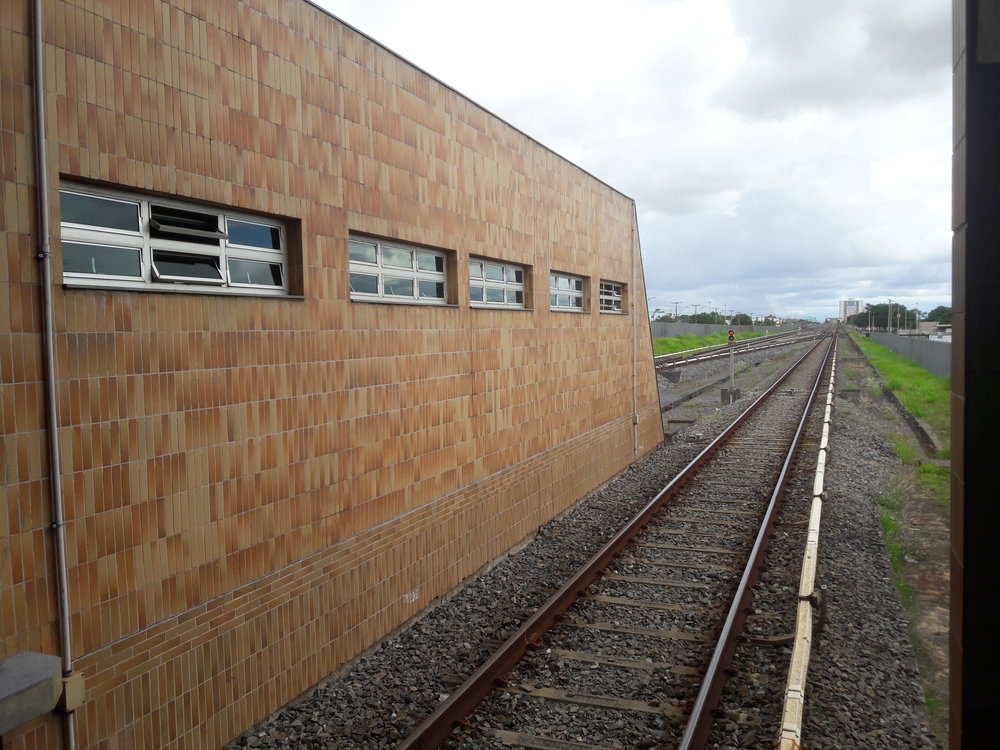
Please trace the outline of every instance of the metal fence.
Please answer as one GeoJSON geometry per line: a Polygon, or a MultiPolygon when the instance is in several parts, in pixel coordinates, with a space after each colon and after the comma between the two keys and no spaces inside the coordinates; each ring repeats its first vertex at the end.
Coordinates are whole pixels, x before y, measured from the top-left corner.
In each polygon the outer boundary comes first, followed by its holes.
{"type": "Polygon", "coordinates": [[[893,335],[884,333],[872,332],[870,336],[873,340],[897,354],[913,359],[919,365],[932,374],[943,377],[951,377],[951,343],[922,337],[893,335]]]}

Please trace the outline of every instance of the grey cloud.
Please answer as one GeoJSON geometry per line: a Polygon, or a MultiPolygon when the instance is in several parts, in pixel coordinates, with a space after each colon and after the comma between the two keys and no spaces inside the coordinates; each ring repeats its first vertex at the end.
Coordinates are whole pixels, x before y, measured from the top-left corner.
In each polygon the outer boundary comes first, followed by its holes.
{"type": "Polygon", "coordinates": [[[862,109],[877,107],[926,92],[929,80],[948,76],[950,8],[942,3],[925,8],[918,2],[908,5],[853,1],[812,3],[789,0],[756,0],[730,3],[735,30],[747,43],[748,58],[743,66],[713,93],[712,103],[754,118],[784,118],[800,110],[828,107],[862,109]]]}

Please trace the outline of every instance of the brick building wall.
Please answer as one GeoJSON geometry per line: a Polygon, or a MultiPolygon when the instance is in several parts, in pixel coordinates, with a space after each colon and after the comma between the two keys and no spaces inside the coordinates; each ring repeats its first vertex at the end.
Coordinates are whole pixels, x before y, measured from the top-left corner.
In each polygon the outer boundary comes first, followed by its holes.
{"type": "MultiPolygon", "coordinates": [[[[633,202],[356,31],[302,0],[43,1],[45,82],[55,284],[56,371],[74,655],[87,683],[87,699],[76,715],[80,748],[215,748],[302,692],[658,444],[661,433],[633,202]],[[85,287],[63,274],[60,183],[184,201],[284,222],[287,289],[274,296],[85,287]],[[449,262],[447,305],[389,304],[350,299],[349,232],[444,251],[449,262]],[[525,269],[525,309],[485,309],[471,305],[467,262],[474,256],[509,262],[525,269]],[[552,270],[585,278],[584,312],[550,311],[548,278],[552,270]],[[626,314],[601,312],[599,282],[608,278],[625,288],[626,314]]],[[[59,653],[44,410],[34,151],[31,2],[0,3],[0,221],[5,251],[0,268],[0,403],[3,493],[0,506],[0,659],[26,650],[59,653]]],[[[59,747],[59,721],[49,715],[2,737],[5,750],[59,747]]]]}

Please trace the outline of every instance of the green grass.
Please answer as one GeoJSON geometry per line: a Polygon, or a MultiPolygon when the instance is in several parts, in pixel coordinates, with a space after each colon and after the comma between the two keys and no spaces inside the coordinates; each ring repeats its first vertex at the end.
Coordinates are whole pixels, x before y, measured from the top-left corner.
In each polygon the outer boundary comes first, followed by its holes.
{"type": "Polygon", "coordinates": [[[896,517],[901,507],[903,489],[901,484],[897,483],[887,488],[879,500],[880,506],[880,520],[896,585],[902,604],[907,608],[912,604],[915,593],[913,586],[903,577],[903,570],[906,564],[907,552],[903,538],[902,530],[896,517]]]}
{"type": "Polygon", "coordinates": [[[913,360],[896,354],[868,338],[852,333],[851,337],[858,345],[870,363],[881,375],[886,384],[908,411],[926,424],[943,447],[941,457],[950,457],[950,379],[932,375],[922,368],[913,360]]]}
{"type": "MultiPolygon", "coordinates": [[[[950,469],[938,461],[928,462],[912,441],[900,434],[886,434],[903,465],[879,498],[879,515],[896,588],[911,624],[912,639],[919,661],[927,661],[919,652],[925,647],[912,629],[916,616],[916,585],[908,579],[907,563],[913,563],[914,549],[908,546],[907,535],[911,538],[920,531],[902,529],[900,520],[904,506],[918,496],[927,496],[946,509],[950,502],[950,469]]],[[[939,458],[950,459],[950,379],[930,375],[912,360],[896,354],[869,339],[851,334],[869,361],[906,409],[924,423],[942,446],[939,458]]],[[[941,696],[925,683],[924,694],[935,733],[939,738],[947,734],[947,707],[941,696]]],[[[881,385],[870,380],[873,398],[882,398],[881,385]]]]}
{"type": "Polygon", "coordinates": [[[905,463],[912,466],[921,466],[921,458],[920,454],[912,443],[908,441],[901,435],[894,433],[886,435],[886,436],[892,444],[898,457],[905,463]]]}
{"type": "MultiPolygon", "coordinates": [[[[940,444],[944,445],[939,457],[945,459],[950,458],[950,380],[928,374],[913,361],[895,354],[868,339],[855,337],[869,361],[882,375],[885,382],[909,411],[926,422],[934,432],[940,444]]],[[[950,502],[950,472],[947,468],[926,462],[922,455],[911,441],[900,434],[894,433],[886,435],[901,461],[913,468],[912,479],[919,488],[924,491],[943,507],[947,508],[950,502]]]]}
{"type": "Polygon", "coordinates": [[[925,700],[930,716],[932,725],[936,736],[940,738],[946,738],[948,727],[948,708],[947,704],[937,692],[929,687],[924,687],[924,694],[925,700]]]}
{"type": "Polygon", "coordinates": [[[919,465],[917,480],[919,485],[933,497],[937,503],[947,508],[950,501],[950,470],[944,467],[928,464],[919,465]]]}
{"type": "MultiPolygon", "coordinates": [[[[728,342],[728,334],[724,333],[702,336],[683,335],[671,338],[661,338],[653,340],[653,356],[659,356],[728,342]]],[[[741,340],[760,337],[765,334],[756,332],[736,333],[736,339],[741,340]]]]}

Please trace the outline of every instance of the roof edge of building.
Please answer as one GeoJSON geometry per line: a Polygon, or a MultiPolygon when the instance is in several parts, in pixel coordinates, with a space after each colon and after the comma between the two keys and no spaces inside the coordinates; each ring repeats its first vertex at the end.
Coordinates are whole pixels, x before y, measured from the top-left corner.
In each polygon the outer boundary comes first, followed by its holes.
{"type": "Polygon", "coordinates": [[[635,199],[553,149],[502,117],[436,76],[397,52],[383,43],[339,17],[313,0],[300,0],[340,23],[428,77],[449,90],[468,101],[483,111],[573,167],[635,204],[635,199]]]}

